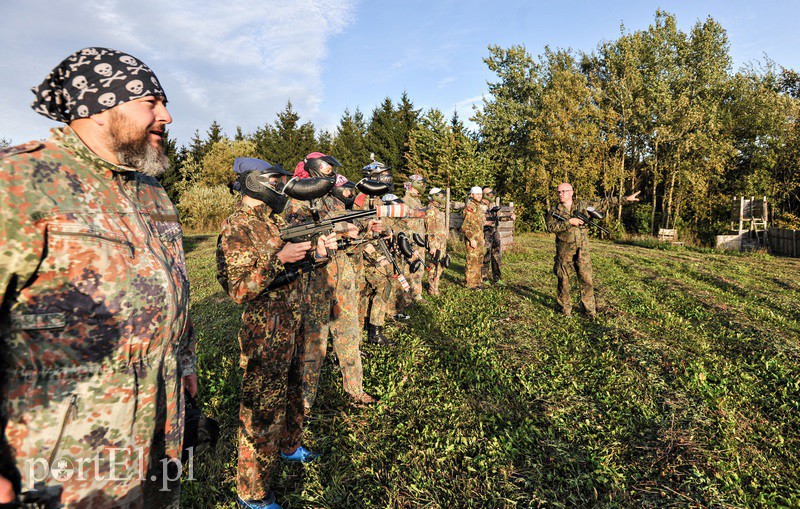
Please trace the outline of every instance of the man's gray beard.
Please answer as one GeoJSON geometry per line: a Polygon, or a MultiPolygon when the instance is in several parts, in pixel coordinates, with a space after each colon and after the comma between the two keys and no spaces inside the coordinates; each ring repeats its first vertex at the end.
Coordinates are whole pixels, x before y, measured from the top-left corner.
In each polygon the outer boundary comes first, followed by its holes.
{"type": "Polygon", "coordinates": [[[157,177],[163,174],[167,170],[169,162],[167,156],[160,150],[152,146],[147,139],[129,142],[119,142],[115,144],[115,150],[120,164],[130,167],[148,176],[157,177]]]}

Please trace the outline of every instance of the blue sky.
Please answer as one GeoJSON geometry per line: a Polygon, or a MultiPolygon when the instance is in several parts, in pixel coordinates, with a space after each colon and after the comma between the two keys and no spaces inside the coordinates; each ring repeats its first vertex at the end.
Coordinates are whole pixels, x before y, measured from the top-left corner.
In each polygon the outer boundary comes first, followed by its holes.
{"type": "Polygon", "coordinates": [[[784,67],[800,70],[800,1],[600,1],[446,0],[442,1],[324,0],[253,0],[170,2],[109,0],[80,2],[4,0],[0,28],[0,137],[17,143],[44,138],[55,123],[32,112],[30,87],[39,83],[56,64],[73,51],[88,46],[105,46],[129,52],[147,63],[158,75],[167,92],[174,121],[169,130],[184,145],[197,128],[203,133],[214,119],[221,123],[226,133],[233,134],[238,125],[247,133],[271,121],[290,99],[304,121],[311,121],[320,129],[334,130],[345,108],[360,108],[366,117],[387,96],[396,101],[405,89],[418,109],[439,108],[448,116],[457,108],[462,119],[469,117],[493,78],[483,62],[489,43],[506,47],[520,43],[536,56],[547,46],[592,52],[601,41],[617,39],[622,22],[629,31],[647,28],[659,7],[676,15],[679,27],[687,32],[696,21],[711,16],[727,30],[735,69],[750,62],[764,62],[765,55],[784,67]]]}

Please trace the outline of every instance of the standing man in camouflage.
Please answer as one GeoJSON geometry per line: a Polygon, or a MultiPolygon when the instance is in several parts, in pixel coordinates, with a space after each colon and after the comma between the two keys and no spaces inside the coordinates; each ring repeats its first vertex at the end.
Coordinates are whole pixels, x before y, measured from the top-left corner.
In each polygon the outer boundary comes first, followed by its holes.
{"type": "MultiPolygon", "coordinates": [[[[243,370],[240,416],[237,491],[239,507],[257,509],[280,509],[269,485],[280,452],[283,458],[290,461],[309,462],[317,456],[301,446],[303,415],[303,373],[305,357],[301,326],[301,287],[299,279],[275,288],[270,285],[285,268],[285,264],[302,261],[312,247],[310,242],[286,243],[280,239],[280,228],[286,225],[280,214],[286,205],[286,195],[281,193],[289,172],[258,159],[240,158],[235,161],[235,170],[242,170],[235,186],[243,194],[238,210],[223,222],[217,245],[217,279],[234,302],[245,305],[239,339],[241,350],[240,365],[243,370]]],[[[320,237],[311,256],[319,263],[328,262],[327,248],[335,249],[335,233],[327,237],[320,237]]]]}
{"type": "Polygon", "coordinates": [[[476,186],[471,188],[469,197],[463,211],[464,219],[461,228],[465,238],[466,256],[465,272],[467,289],[482,289],[481,280],[481,270],[484,254],[484,240],[483,229],[485,222],[485,216],[481,206],[483,194],[482,188],[476,186]]]}
{"type": "MultiPolygon", "coordinates": [[[[581,301],[588,316],[594,318],[597,313],[593,286],[591,261],[588,248],[587,226],[582,220],[571,216],[575,210],[588,216],[586,209],[593,203],[583,200],[573,201],[574,193],[572,185],[568,183],[562,183],[557,188],[559,204],[551,208],[546,219],[548,231],[556,234],[556,252],[553,271],[558,278],[557,299],[562,313],[566,316],[571,316],[572,305],[569,290],[570,271],[574,270],[578,278],[580,289],[581,301]]],[[[621,199],[626,204],[640,201],[637,197],[640,190],[624,198],[612,197],[595,203],[595,208],[600,212],[618,205],[621,199]]]]}
{"type": "Polygon", "coordinates": [[[493,189],[489,187],[483,187],[483,193],[482,208],[486,217],[486,221],[484,225],[484,241],[486,249],[482,266],[482,280],[488,283],[492,283],[503,286],[501,267],[502,258],[500,238],[498,231],[499,222],[497,209],[493,209],[495,206],[495,195],[493,189]]]}
{"type": "Polygon", "coordinates": [[[0,414],[0,433],[15,461],[19,476],[14,483],[15,494],[48,496],[61,507],[177,507],[179,462],[184,430],[184,389],[194,396],[197,392],[193,329],[189,314],[189,289],[177,211],[155,178],[168,167],[162,144],[166,126],[173,120],[166,108],[166,95],[154,73],[135,57],[112,49],[88,47],[67,57],[34,89],[33,110],[66,126],[54,129],[48,141],[29,143],[1,151],[0,192],[0,353],[6,384],[0,414]]]}
{"type": "MultiPolygon", "coordinates": [[[[411,288],[410,296],[404,293],[406,299],[410,298],[412,302],[424,302],[424,298],[422,294],[422,281],[424,270],[418,270],[412,274],[410,270],[410,264],[416,260],[420,260],[420,264],[424,263],[425,257],[424,249],[412,243],[413,253],[412,258],[406,261],[403,265],[408,268],[406,276],[411,288]]],[[[403,201],[410,209],[424,209],[420,199],[421,194],[425,192],[426,186],[426,181],[422,176],[414,174],[410,177],[408,182],[404,185],[405,191],[403,201]]],[[[424,237],[425,233],[425,222],[423,217],[419,219],[406,219],[404,228],[409,237],[414,233],[424,237]]]]}
{"type": "MultiPolygon", "coordinates": [[[[363,252],[364,272],[364,290],[361,294],[360,315],[366,319],[368,330],[368,342],[384,346],[392,346],[397,343],[383,335],[387,311],[390,301],[393,297],[393,269],[389,261],[372,243],[365,245],[363,252]]],[[[364,179],[377,181],[387,185],[391,188],[393,181],[389,166],[375,160],[361,169],[364,179]]],[[[358,210],[365,210],[373,207],[373,199],[363,193],[356,195],[353,209],[358,210]]],[[[380,228],[373,230],[374,234],[381,234],[386,226],[380,221],[380,228]]]]}
{"type": "Polygon", "coordinates": [[[448,234],[444,209],[446,202],[446,194],[439,188],[433,187],[429,193],[429,205],[426,212],[425,221],[425,225],[429,250],[428,255],[429,263],[427,269],[429,271],[428,278],[429,285],[428,289],[428,293],[434,296],[439,295],[439,282],[443,268],[442,263],[446,255],[446,247],[448,234]]]}

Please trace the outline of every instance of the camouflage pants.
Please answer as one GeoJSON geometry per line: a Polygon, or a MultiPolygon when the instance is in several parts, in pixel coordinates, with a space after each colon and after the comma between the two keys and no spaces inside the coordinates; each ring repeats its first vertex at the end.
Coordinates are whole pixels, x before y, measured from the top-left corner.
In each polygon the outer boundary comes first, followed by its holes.
{"type": "Polygon", "coordinates": [[[558,279],[557,299],[563,313],[571,314],[570,279],[570,273],[574,270],[578,279],[582,304],[589,315],[593,315],[597,312],[593,287],[591,260],[588,251],[581,249],[559,251],[554,260],[554,272],[558,279]]]}
{"type": "Polygon", "coordinates": [[[466,286],[471,289],[481,286],[481,268],[483,263],[484,249],[484,245],[482,237],[481,237],[476,247],[472,248],[468,240],[465,242],[466,246],[466,262],[465,266],[466,286]]]}
{"type": "Polygon", "coordinates": [[[486,248],[481,271],[483,280],[487,280],[496,281],[501,279],[501,264],[502,258],[500,240],[498,233],[495,229],[484,229],[484,241],[486,248]]]}
{"type": "Polygon", "coordinates": [[[351,261],[353,261],[353,265],[358,296],[357,302],[358,306],[358,321],[359,327],[364,327],[366,312],[368,305],[368,300],[366,295],[367,289],[367,283],[365,277],[365,268],[361,252],[356,255],[359,258],[358,263],[351,256],[351,261]]]}
{"type": "Polygon", "coordinates": [[[303,419],[302,394],[302,369],[304,362],[304,353],[299,320],[287,302],[269,302],[266,309],[246,310],[239,338],[241,349],[240,365],[244,370],[241,395],[237,481],[237,495],[244,499],[262,499],[270,492],[269,481],[278,459],[279,450],[290,451],[300,445],[303,419]]]}
{"type": "MultiPolygon", "coordinates": [[[[422,284],[424,272],[424,268],[425,254],[424,250],[416,250],[414,251],[421,263],[420,267],[413,275],[408,269],[406,277],[411,287],[411,291],[406,298],[417,299],[422,296],[422,292],[423,288],[422,284]]],[[[410,268],[410,263],[405,266],[410,268]]]]}
{"type": "Polygon", "coordinates": [[[308,324],[309,329],[317,332],[308,335],[303,373],[303,400],[305,409],[309,410],[315,401],[321,368],[327,352],[328,335],[332,336],[334,351],[338,357],[342,373],[344,390],[351,395],[358,395],[362,393],[363,369],[360,350],[361,336],[361,328],[358,321],[358,294],[353,266],[346,254],[340,252],[324,269],[314,272],[325,272],[328,277],[326,285],[331,291],[323,294],[332,296],[327,300],[318,299],[313,293],[308,296],[309,312],[303,315],[308,324]]]}
{"type": "Polygon", "coordinates": [[[428,275],[428,293],[431,295],[439,295],[439,282],[443,268],[440,264],[432,264],[427,267],[428,275]]]}
{"type": "Polygon", "coordinates": [[[369,324],[376,326],[384,326],[390,301],[392,298],[393,289],[391,281],[387,275],[391,269],[389,265],[385,267],[369,267],[365,269],[365,277],[367,285],[367,291],[362,294],[367,302],[366,307],[369,314],[369,324]]]}

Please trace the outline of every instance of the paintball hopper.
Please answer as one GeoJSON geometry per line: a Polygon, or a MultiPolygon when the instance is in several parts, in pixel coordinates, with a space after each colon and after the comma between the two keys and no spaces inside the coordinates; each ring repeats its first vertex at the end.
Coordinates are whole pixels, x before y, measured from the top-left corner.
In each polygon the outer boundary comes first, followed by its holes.
{"type": "Polygon", "coordinates": [[[294,178],[289,181],[284,188],[284,193],[293,198],[304,201],[311,201],[319,198],[329,193],[335,187],[335,181],[327,178],[321,178],[311,177],[313,178],[300,179],[294,178]]]}
{"type": "Polygon", "coordinates": [[[404,232],[399,232],[396,238],[396,242],[399,249],[402,254],[406,259],[410,259],[413,255],[413,250],[410,243],[408,238],[404,232]]]}
{"type": "Polygon", "coordinates": [[[373,197],[379,196],[391,192],[391,185],[374,180],[363,179],[356,184],[356,188],[361,192],[368,196],[373,197]]]}
{"type": "Polygon", "coordinates": [[[417,259],[418,260],[415,260],[409,264],[409,270],[411,274],[416,273],[419,269],[421,265],[421,260],[417,259]]]}
{"type": "Polygon", "coordinates": [[[604,214],[603,214],[592,207],[588,206],[586,210],[589,216],[597,220],[601,220],[605,217],[604,214]]]}
{"type": "Polygon", "coordinates": [[[422,236],[417,233],[412,233],[412,238],[413,240],[418,246],[423,247],[427,249],[429,246],[428,244],[422,236]]]}
{"type": "Polygon", "coordinates": [[[442,261],[442,266],[445,268],[449,268],[451,262],[451,258],[449,254],[446,254],[443,260],[442,261]]]}

